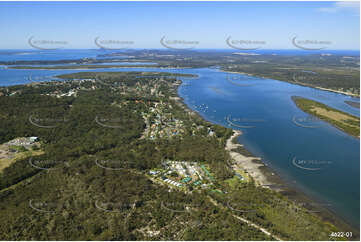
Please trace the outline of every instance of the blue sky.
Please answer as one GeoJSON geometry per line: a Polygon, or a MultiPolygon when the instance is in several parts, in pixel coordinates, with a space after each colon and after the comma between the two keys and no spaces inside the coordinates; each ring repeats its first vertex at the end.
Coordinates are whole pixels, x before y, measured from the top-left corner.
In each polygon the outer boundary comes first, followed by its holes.
{"type": "Polygon", "coordinates": [[[0,2],[0,21],[3,25],[0,29],[0,49],[32,49],[27,40],[32,36],[36,40],[49,40],[67,42],[65,48],[97,48],[93,40],[97,37],[102,40],[133,41],[132,48],[161,48],[160,39],[164,36],[170,40],[198,41],[197,48],[229,48],[225,41],[230,36],[234,39],[240,40],[263,41],[262,49],[295,49],[291,41],[296,35],[298,39],[308,40],[329,41],[327,49],[359,49],[360,37],[360,11],[358,2],[0,2]]]}

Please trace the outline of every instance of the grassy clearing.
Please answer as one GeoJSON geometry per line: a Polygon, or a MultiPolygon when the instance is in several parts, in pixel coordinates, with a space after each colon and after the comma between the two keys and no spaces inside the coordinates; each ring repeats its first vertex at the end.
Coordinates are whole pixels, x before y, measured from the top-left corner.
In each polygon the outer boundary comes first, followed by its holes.
{"type": "Polygon", "coordinates": [[[41,150],[30,150],[23,152],[15,153],[13,157],[10,158],[10,157],[0,159],[0,173],[7,167],[8,167],[12,164],[18,160],[33,156],[37,156],[45,153],[41,150]]]}

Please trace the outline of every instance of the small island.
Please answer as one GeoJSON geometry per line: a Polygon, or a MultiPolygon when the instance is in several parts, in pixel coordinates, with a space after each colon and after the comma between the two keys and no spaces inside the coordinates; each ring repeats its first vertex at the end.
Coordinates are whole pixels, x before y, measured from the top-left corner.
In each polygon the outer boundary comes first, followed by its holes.
{"type": "Polygon", "coordinates": [[[291,96],[292,100],[294,101],[298,108],[299,108],[303,111],[331,124],[332,125],[346,133],[355,137],[360,137],[360,118],[330,107],[326,105],[319,102],[301,97],[295,96],[291,96]]]}

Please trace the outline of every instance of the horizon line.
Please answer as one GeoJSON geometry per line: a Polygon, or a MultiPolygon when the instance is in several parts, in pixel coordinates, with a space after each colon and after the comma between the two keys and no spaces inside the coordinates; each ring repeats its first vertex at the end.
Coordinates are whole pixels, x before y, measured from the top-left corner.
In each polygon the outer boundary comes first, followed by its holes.
{"type": "Polygon", "coordinates": [[[88,48],[85,47],[81,48],[62,48],[45,50],[33,48],[0,48],[0,50],[29,50],[27,51],[34,50],[48,51],[67,50],[94,50],[115,51],[120,51],[141,50],[164,50],[181,51],[185,51],[206,50],[225,50],[230,51],[234,50],[235,51],[243,51],[250,52],[254,51],[271,50],[283,50],[304,51],[308,51],[306,52],[313,51],[317,52],[324,51],[340,51],[344,50],[351,51],[360,51],[360,49],[333,49],[311,50],[305,50],[296,48],[292,49],[284,48],[273,48],[250,50],[243,50],[219,48],[203,48],[183,49],[179,49],[157,48],[151,48],[143,47],[145,48],[139,47],[140,48],[122,49],[110,49],[92,48],[88,48]]]}

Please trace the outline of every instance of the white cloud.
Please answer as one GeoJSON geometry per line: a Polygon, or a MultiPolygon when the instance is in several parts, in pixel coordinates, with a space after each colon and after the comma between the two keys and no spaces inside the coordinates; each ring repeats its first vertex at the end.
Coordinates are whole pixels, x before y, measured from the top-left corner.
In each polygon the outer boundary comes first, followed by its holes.
{"type": "Polygon", "coordinates": [[[336,13],[346,11],[350,12],[355,13],[358,15],[360,14],[360,2],[358,1],[344,1],[342,2],[334,2],[331,7],[318,8],[317,10],[321,12],[332,13],[336,13]]]}

